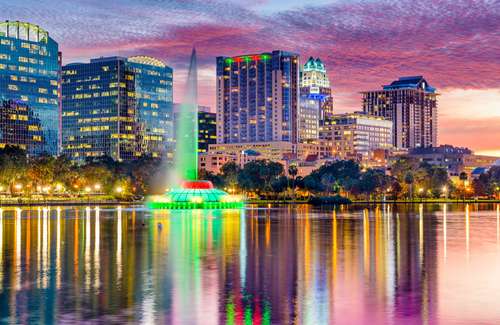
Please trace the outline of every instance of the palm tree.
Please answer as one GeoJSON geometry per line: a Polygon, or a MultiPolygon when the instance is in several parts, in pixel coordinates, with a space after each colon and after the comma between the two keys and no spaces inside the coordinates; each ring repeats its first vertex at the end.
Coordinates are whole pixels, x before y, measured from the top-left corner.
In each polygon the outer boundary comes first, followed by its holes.
{"type": "Polygon", "coordinates": [[[291,175],[292,181],[292,193],[294,200],[295,198],[295,180],[298,173],[298,169],[297,166],[293,165],[290,165],[288,169],[288,173],[290,177],[291,175]]]}
{"type": "Polygon", "coordinates": [[[468,180],[468,176],[466,172],[462,172],[459,174],[459,178],[462,183],[463,193],[463,199],[465,200],[466,193],[467,189],[466,187],[466,183],[468,180]]]}
{"type": "Polygon", "coordinates": [[[412,172],[408,171],[405,176],[404,178],[404,182],[408,185],[410,193],[410,198],[413,199],[413,189],[414,177],[412,172]]]}

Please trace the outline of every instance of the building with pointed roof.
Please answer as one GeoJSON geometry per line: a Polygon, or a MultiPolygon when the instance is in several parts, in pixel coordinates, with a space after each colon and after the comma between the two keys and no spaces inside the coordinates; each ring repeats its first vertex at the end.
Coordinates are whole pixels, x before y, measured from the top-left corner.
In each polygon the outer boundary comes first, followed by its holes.
{"type": "Polygon", "coordinates": [[[310,57],[301,69],[300,86],[300,98],[299,121],[299,137],[301,142],[310,142],[318,139],[318,128],[333,117],[333,101],[330,83],[324,63],[318,58],[310,57]]]}
{"type": "Polygon", "coordinates": [[[429,84],[423,76],[410,76],[400,78],[387,85],[384,85],[381,90],[368,91],[362,92],[363,100],[363,111],[367,114],[384,117],[393,121],[393,145],[398,148],[406,148],[433,147],[437,146],[437,127],[438,123],[437,108],[437,90],[429,84]]]}

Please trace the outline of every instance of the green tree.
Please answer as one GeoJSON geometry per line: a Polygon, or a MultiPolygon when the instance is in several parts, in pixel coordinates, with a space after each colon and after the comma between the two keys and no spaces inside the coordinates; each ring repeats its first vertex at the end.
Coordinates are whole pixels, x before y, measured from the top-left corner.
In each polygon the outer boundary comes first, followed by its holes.
{"type": "Polygon", "coordinates": [[[238,183],[240,184],[241,188],[247,191],[253,191],[260,195],[264,192],[268,191],[272,191],[271,182],[283,174],[283,166],[278,163],[265,160],[256,160],[246,164],[238,175],[238,183]]]}
{"type": "Polygon", "coordinates": [[[221,168],[221,175],[225,186],[230,188],[234,188],[238,187],[238,175],[239,175],[241,171],[240,167],[236,164],[237,163],[232,161],[224,164],[221,168]]]}
{"type": "Polygon", "coordinates": [[[296,184],[295,184],[297,173],[298,175],[298,169],[296,165],[290,165],[288,169],[288,175],[291,177],[292,181],[292,193],[295,198],[295,188],[296,184]]]}
{"type": "Polygon", "coordinates": [[[408,186],[410,199],[413,199],[413,191],[414,177],[412,172],[408,171],[405,175],[404,177],[404,181],[407,186],[408,186]]]}
{"type": "Polygon", "coordinates": [[[0,150],[0,179],[1,183],[7,186],[10,194],[12,194],[14,190],[14,185],[25,173],[27,165],[27,159],[26,152],[18,147],[8,145],[0,150]]]}

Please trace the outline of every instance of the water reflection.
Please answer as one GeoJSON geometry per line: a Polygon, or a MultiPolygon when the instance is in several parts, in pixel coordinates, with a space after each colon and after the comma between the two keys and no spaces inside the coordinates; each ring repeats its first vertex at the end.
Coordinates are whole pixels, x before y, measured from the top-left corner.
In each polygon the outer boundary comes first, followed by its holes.
{"type": "Polygon", "coordinates": [[[104,322],[129,322],[191,324],[244,324],[299,323],[303,324],[358,323],[386,324],[391,323],[479,322],[494,323],[500,319],[498,305],[500,282],[497,275],[500,270],[500,205],[432,205],[400,206],[382,205],[369,207],[320,210],[308,206],[251,208],[246,210],[204,211],[152,211],[129,208],[68,208],[0,209],[0,320],[20,323],[93,320],[104,322]]]}

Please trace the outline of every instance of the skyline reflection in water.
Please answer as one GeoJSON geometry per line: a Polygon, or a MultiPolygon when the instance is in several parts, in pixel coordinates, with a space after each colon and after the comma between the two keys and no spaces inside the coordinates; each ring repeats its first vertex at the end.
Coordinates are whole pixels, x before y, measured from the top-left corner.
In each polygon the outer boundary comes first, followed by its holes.
{"type": "Polygon", "coordinates": [[[151,211],[141,208],[98,208],[94,207],[17,209],[4,207],[0,212],[0,322],[73,322],[87,320],[107,323],[128,322],[179,324],[330,324],[373,324],[500,323],[500,205],[436,205],[389,205],[352,207],[339,209],[319,209],[308,206],[252,207],[242,210],[151,211]]]}

